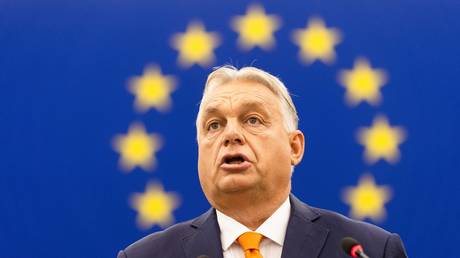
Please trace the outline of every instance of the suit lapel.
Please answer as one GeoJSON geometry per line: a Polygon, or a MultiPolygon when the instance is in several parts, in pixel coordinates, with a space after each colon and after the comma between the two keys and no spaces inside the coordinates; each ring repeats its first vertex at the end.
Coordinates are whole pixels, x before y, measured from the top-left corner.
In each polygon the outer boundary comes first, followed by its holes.
{"type": "MultiPolygon", "coordinates": [[[[327,238],[329,230],[313,222],[321,216],[291,194],[290,196],[291,206],[291,213],[284,242],[282,254],[281,258],[294,258],[298,257],[309,258],[315,258],[319,256],[327,238]]],[[[210,258],[223,258],[223,255],[220,238],[220,230],[217,221],[216,214],[214,208],[210,210],[193,221],[191,225],[193,232],[183,238],[183,246],[187,258],[196,258],[202,255],[206,255],[210,258]]]]}
{"type": "Polygon", "coordinates": [[[211,258],[222,258],[223,256],[220,237],[220,230],[217,221],[216,214],[214,209],[210,209],[209,211],[202,215],[192,222],[190,226],[192,227],[194,232],[183,239],[183,245],[185,253],[187,258],[196,258],[201,255],[205,255],[211,258]]]}
{"type": "Polygon", "coordinates": [[[282,258],[293,258],[297,257],[314,258],[318,257],[326,240],[329,230],[313,222],[321,216],[291,194],[290,196],[291,204],[291,214],[282,251],[282,258]]]}

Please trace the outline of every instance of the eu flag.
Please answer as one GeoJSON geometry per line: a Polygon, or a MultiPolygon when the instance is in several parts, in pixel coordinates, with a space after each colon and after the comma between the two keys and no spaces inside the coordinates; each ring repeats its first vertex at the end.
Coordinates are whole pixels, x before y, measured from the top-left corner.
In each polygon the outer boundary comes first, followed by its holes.
{"type": "Polygon", "coordinates": [[[0,7],[0,257],[16,258],[37,257],[115,257],[118,250],[147,234],[166,228],[174,223],[190,219],[210,208],[198,182],[195,120],[206,77],[216,66],[226,65],[259,67],[279,77],[290,90],[299,113],[299,127],[306,134],[307,146],[304,158],[293,174],[293,193],[312,206],[330,209],[351,217],[369,222],[400,234],[411,257],[458,257],[457,250],[460,209],[459,172],[460,118],[460,4],[454,0],[428,1],[314,1],[178,1],[110,1],[2,0],[0,7]]]}

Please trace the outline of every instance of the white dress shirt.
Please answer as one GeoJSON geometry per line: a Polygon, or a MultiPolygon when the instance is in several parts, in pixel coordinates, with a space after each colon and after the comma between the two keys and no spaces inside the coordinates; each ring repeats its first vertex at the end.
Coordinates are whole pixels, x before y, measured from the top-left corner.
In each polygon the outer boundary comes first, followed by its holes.
{"type": "MultiPolygon", "coordinates": [[[[290,207],[289,196],[283,203],[266,221],[255,230],[255,232],[262,234],[264,237],[261,242],[259,247],[261,255],[265,258],[281,258],[282,250],[290,214],[290,207]]],[[[219,224],[221,235],[220,235],[224,258],[244,258],[244,252],[236,240],[242,234],[251,230],[237,221],[217,210],[216,211],[218,224],[219,224]]]]}

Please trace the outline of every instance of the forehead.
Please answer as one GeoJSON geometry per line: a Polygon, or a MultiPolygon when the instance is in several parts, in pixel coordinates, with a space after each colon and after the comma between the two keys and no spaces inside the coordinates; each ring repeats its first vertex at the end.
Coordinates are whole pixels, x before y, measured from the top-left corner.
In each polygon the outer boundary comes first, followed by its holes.
{"type": "Polygon", "coordinates": [[[240,81],[236,80],[214,87],[208,91],[203,99],[202,106],[203,111],[208,111],[212,109],[216,109],[222,105],[229,104],[233,107],[243,105],[252,105],[250,106],[259,105],[275,108],[279,107],[279,101],[277,96],[266,86],[258,82],[246,81],[240,81]]]}

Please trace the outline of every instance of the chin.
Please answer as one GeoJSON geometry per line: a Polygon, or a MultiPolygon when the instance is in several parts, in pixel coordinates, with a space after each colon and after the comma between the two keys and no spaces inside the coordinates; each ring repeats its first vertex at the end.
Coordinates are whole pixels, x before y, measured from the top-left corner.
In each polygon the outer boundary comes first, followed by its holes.
{"type": "Polygon", "coordinates": [[[254,188],[256,184],[253,180],[248,180],[248,178],[240,178],[232,176],[231,178],[226,178],[222,180],[218,183],[218,188],[221,193],[229,194],[234,193],[241,193],[245,192],[254,188]]]}

